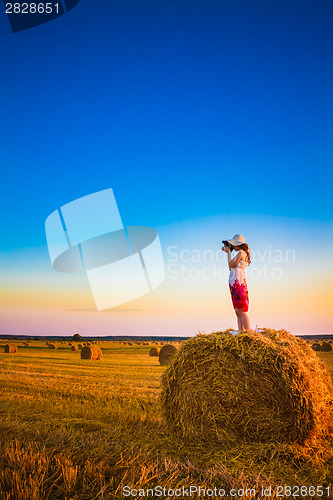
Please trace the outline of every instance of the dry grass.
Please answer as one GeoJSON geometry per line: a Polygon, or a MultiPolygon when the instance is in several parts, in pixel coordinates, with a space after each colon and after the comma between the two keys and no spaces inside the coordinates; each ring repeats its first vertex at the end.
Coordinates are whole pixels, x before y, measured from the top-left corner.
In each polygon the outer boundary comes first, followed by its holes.
{"type": "Polygon", "coordinates": [[[333,386],[327,370],[307,343],[284,331],[266,330],[262,333],[246,333],[235,336],[229,333],[215,333],[208,335],[198,335],[184,343],[173,359],[163,378],[162,402],[165,416],[171,430],[184,440],[206,444],[225,446],[256,442],[291,443],[297,442],[303,444],[307,440],[329,435],[332,429],[332,410],[333,386]]]}
{"type": "MultiPolygon", "coordinates": [[[[103,359],[87,363],[67,348],[59,349],[51,354],[42,342],[32,342],[29,350],[21,350],[12,358],[0,352],[0,500],[95,500],[123,499],[122,487],[126,485],[139,489],[161,485],[167,488],[195,485],[205,487],[243,488],[272,486],[271,500],[276,500],[276,484],[327,485],[333,481],[331,451],[324,447],[300,446],[266,444],[262,446],[250,445],[225,449],[198,444],[185,446],[168,431],[161,416],[160,397],[160,379],[165,370],[155,357],[148,357],[150,346],[103,343],[103,359]]],[[[319,357],[333,370],[333,353],[318,353],[319,357]]],[[[173,498],[167,495],[163,499],[173,498]]]]}
{"type": "Polygon", "coordinates": [[[87,345],[86,347],[85,345],[81,351],[81,359],[100,360],[102,357],[102,352],[100,348],[98,346],[94,345],[87,345]]]}
{"type": "Polygon", "coordinates": [[[6,344],[4,348],[4,352],[7,353],[17,353],[17,345],[13,343],[8,343],[10,344],[6,344]]]}
{"type": "Polygon", "coordinates": [[[149,356],[158,356],[159,354],[159,352],[157,348],[156,347],[152,347],[149,351],[149,356]]]}
{"type": "Polygon", "coordinates": [[[9,354],[13,354],[17,352],[17,345],[15,344],[6,344],[4,350],[5,353],[9,354]]]}
{"type": "Polygon", "coordinates": [[[173,357],[177,350],[175,346],[171,344],[166,344],[161,347],[159,354],[159,361],[162,366],[166,366],[169,365],[173,357]]]}
{"type": "Polygon", "coordinates": [[[332,350],[332,344],[328,342],[323,342],[321,346],[321,351],[326,352],[331,352],[332,350]]]}

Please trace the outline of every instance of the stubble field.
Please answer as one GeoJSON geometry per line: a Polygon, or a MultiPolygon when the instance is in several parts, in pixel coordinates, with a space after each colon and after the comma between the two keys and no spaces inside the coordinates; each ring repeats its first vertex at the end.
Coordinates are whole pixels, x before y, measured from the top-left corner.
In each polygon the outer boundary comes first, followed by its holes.
{"type": "MultiPolygon", "coordinates": [[[[101,342],[102,360],[81,360],[79,351],[71,352],[69,345],[59,345],[59,349],[51,350],[41,341],[34,341],[26,348],[18,341],[18,353],[6,354],[0,349],[0,500],[67,500],[141,498],[148,488],[165,488],[165,495],[159,498],[175,498],[169,489],[189,488],[224,489],[230,499],[230,490],[237,493],[232,498],[263,498],[262,489],[271,487],[271,498],[278,498],[278,486],[304,486],[303,495],[299,489],[299,498],[320,498],[311,494],[310,486],[325,488],[321,497],[326,499],[333,480],[333,461],[329,452],[320,450],[298,453],[297,449],[282,445],[244,446],[232,449],[209,449],[198,446],[186,447],[170,435],[163,420],[159,399],[161,376],[165,369],[158,363],[158,358],[149,356],[150,345],[126,345],[114,342],[101,342]]],[[[333,374],[333,353],[319,353],[318,357],[327,364],[329,371],[333,374]]],[[[193,493],[192,498],[200,498],[193,493]]]]}

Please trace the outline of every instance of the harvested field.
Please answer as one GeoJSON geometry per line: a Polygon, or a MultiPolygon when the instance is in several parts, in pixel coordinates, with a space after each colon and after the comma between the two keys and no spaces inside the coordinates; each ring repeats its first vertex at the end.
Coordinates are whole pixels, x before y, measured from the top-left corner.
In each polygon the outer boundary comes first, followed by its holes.
{"type": "MultiPolygon", "coordinates": [[[[128,345],[103,342],[103,359],[89,361],[81,360],[79,354],[67,348],[60,348],[51,353],[43,341],[32,341],[29,349],[21,349],[13,357],[0,351],[0,495],[6,500],[62,500],[123,499],[123,487],[140,488],[154,487],[158,484],[170,488],[194,485],[203,487],[250,488],[272,487],[271,500],[278,500],[276,485],[328,485],[333,481],[331,440],[327,438],[316,446],[296,444],[269,443],[228,447],[204,446],[199,443],[185,445],[169,431],[164,421],[160,404],[161,378],[167,368],[159,364],[158,358],[149,356],[150,345],[128,345]]],[[[317,352],[316,356],[326,364],[333,374],[333,352],[317,352]]]]}

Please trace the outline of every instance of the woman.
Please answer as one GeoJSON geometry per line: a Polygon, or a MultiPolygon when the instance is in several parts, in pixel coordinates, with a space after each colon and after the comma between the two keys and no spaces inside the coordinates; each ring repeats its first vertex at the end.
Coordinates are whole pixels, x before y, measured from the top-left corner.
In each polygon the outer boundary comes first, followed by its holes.
{"type": "Polygon", "coordinates": [[[251,263],[249,246],[245,242],[244,236],[237,234],[230,240],[226,240],[232,247],[232,249],[237,251],[236,255],[231,259],[231,250],[229,246],[222,247],[222,250],[227,253],[230,272],[229,279],[229,286],[233,305],[237,318],[239,331],[250,331],[250,321],[247,313],[249,305],[248,291],[245,270],[246,266],[251,263]]]}

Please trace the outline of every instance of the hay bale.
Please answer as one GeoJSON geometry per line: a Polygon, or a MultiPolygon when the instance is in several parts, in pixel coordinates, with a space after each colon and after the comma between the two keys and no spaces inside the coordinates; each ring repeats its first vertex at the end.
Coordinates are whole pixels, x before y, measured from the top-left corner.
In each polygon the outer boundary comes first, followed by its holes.
{"type": "Polygon", "coordinates": [[[80,343],[78,346],[78,350],[79,348],[81,350],[83,347],[82,343],[81,345],[80,343]]]}
{"type": "Polygon", "coordinates": [[[13,343],[8,343],[10,344],[6,344],[4,348],[4,352],[7,353],[16,353],[17,351],[17,345],[13,343]]]}
{"type": "Polygon", "coordinates": [[[242,333],[237,335],[216,333],[205,335],[201,334],[183,343],[163,375],[161,400],[165,418],[170,430],[177,436],[186,442],[217,444],[227,447],[233,444],[265,442],[294,443],[303,443],[308,438],[327,436],[331,430],[333,391],[332,381],[326,368],[306,342],[285,331],[266,330],[260,333],[242,333]]]}
{"type": "Polygon", "coordinates": [[[159,354],[159,352],[157,348],[156,347],[152,347],[149,352],[149,356],[158,356],[159,354]]]}
{"type": "Polygon", "coordinates": [[[317,342],[316,342],[312,345],[312,349],[315,351],[321,351],[321,344],[317,342]]]}
{"type": "Polygon", "coordinates": [[[326,342],[324,341],[321,346],[321,351],[326,352],[331,352],[332,350],[332,345],[328,342],[326,342]]]}
{"type": "Polygon", "coordinates": [[[78,351],[79,350],[78,346],[74,345],[71,346],[71,351],[78,351]]]}
{"type": "Polygon", "coordinates": [[[164,366],[169,365],[177,349],[171,344],[166,344],[161,347],[159,354],[159,360],[160,364],[164,366]]]}
{"type": "Polygon", "coordinates": [[[88,346],[84,346],[82,350],[81,351],[81,359],[87,359],[96,360],[100,360],[102,357],[102,352],[100,348],[97,346],[92,345],[88,346]]]}
{"type": "Polygon", "coordinates": [[[49,346],[50,349],[58,349],[58,347],[56,343],[50,343],[49,346]]]}

